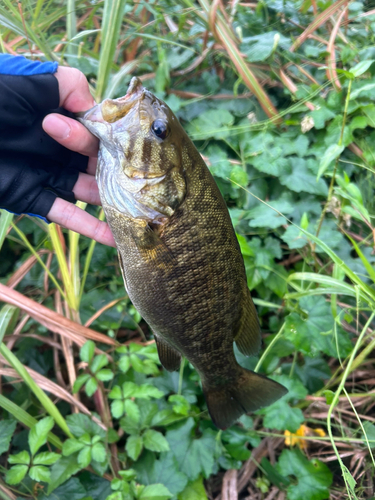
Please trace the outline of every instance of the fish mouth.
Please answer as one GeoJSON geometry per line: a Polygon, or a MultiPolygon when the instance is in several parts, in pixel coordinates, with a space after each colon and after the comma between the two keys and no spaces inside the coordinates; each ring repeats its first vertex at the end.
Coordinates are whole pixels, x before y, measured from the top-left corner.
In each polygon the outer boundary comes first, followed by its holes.
{"type": "Polygon", "coordinates": [[[106,99],[101,103],[84,112],[75,113],[76,118],[84,124],[88,122],[113,123],[124,117],[134,106],[137,102],[143,99],[145,90],[140,79],[137,77],[133,77],[130,82],[126,95],[117,99],[106,99]]]}

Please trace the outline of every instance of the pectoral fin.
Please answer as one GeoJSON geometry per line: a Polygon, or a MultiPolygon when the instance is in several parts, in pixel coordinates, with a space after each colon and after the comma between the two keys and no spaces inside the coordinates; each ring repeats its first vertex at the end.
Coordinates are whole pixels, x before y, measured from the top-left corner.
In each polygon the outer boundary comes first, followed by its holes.
{"type": "Polygon", "coordinates": [[[171,371],[176,371],[180,368],[181,356],[179,352],[173,348],[166,342],[159,337],[155,335],[155,339],[157,347],[159,358],[161,363],[166,370],[171,371]]]}

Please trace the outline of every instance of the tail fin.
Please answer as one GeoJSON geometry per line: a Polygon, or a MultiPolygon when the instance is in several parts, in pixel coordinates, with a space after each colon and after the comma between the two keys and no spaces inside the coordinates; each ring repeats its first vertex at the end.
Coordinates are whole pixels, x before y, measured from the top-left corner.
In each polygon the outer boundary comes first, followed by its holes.
{"type": "Polygon", "coordinates": [[[229,383],[221,386],[213,387],[203,385],[203,389],[209,413],[215,425],[219,428],[224,430],[230,426],[243,414],[255,411],[263,407],[270,405],[283,396],[288,392],[286,388],[280,384],[266,377],[240,367],[239,373],[238,377],[229,383]]]}

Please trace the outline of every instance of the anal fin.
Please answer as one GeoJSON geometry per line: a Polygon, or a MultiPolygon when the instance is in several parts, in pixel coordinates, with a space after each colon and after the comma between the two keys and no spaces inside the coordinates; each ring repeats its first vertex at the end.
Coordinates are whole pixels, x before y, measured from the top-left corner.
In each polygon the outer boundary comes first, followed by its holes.
{"type": "Polygon", "coordinates": [[[173,348],[166,342],[156,335],[155,334],[155,339],[158,353],[160,361],[164,368],[168,371],[176,371],[180,368],[181,356],[179,352],[173,348]]]}

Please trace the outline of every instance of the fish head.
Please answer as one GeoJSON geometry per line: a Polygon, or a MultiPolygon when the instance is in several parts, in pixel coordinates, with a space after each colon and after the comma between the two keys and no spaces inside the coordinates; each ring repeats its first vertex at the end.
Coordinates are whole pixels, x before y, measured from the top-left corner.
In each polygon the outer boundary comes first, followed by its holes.
{"type": "Polygon", "coordinates": [[[184,198],[186,189],[183,171],[182,152],[182,144],[185,133],[174,114],[166,104],[144,88],[140,80],[135,77],[131,80],[126,96],[116,99],[107,99],[86,112],[77,117],[100,141],[101,156],[107,161],[99,161],[99,169],[112,170],[108,174],[116,177],[116,182],[126,188],[122,196],[136,198],[137,203],[142,203],[158,213],[150,219],[156,219],[173,214],[174,210],[184,198]]]}

